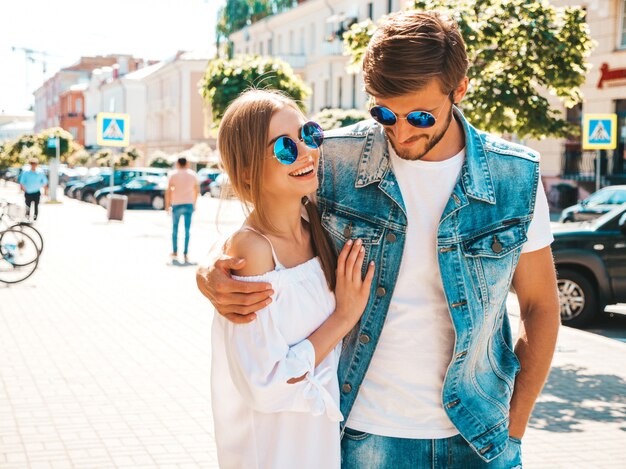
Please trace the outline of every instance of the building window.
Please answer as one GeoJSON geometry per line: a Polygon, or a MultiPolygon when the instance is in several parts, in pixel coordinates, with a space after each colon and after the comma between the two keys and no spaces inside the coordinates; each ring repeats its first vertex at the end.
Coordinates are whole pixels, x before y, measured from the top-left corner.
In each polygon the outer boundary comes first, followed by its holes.
{"type": "Polygon", "coordinates": [[[304,55],[305,53],[305,30],[303,27],[300,31],[300,46],[299,55],[304,55]]]}
{"type": "Polygon", "coordinates": [[[279,34],[277,37],[277,54],[280,55],[282,54],[282,35],[279,34]]]}
{"type": "Polygon", "coordinates": [[[310,27],[310,43],[309,50],[311,54],[315,54],[317,41],[316,32],[316,28],[315,23],[312,23],[310,27]]]}
{"type": "Polygon", "coordinates": [[[75,112],[79,114],[81,114],[83,113],[82,98],[77,98],[75,102],[75,112]]]}
{"type": "Polygon", "coordinates": [[[339,108],[343,108],[343,83],[342,77],[338,77],[337,83],[338,89],[338,100],[337,107],[339,108]]]}
{"type": "Polygon", "coordinates": [[[259,45],[259,55],[264,55],[264,46],[263,42],[260,42],[259,45]]]}
{"type": "Polygon", "coordinates": [[[330,86],[330,82],[327,78],[325,81],[324,79],[324,106],[325,108],[329,108],[331,107],[329,101],[330,94],[329,90],[330,86]]]}
{"type": "Polygon", "coordinates": [[[387,3],[387,12],[388,14],[392,12],[393,10],[393,0],[388,0],[387,3]]]}
{"type": "Polygon", "coordinates": [[[76,140],[78,135],[78,128],[76,127],[69,127],[69,131],[71,134],[74,140],[76,140]]]}
{"type": "Polygon", "coordinates": [[[314,112],[316,111],[315,104],[315,84],[314,82],[310,84],[311,92],[311,103],[310,108],[311,106],[311,111],[314,112]]]}
{"type": "Polygon", "coordinates": [[[292,55],[295,53],[294,48],[294,42],[295,40],[294,35],[294,31],[290,31],[289,34],[289,54],[292,55]]]}
{"type": "Polygon", "coordinates": [[[622,2],[622,16],[621,21],[622,23],[620,29],[620,39],[619,46],[625,48],[626,48],[626,0],[622,2]]]}
{"type": "Polygon", "coordinates": [[[374,19],[373,14],[373,2],[368,2],[367,7],[367,16],[368,18],[373,20],[374,19]]]}
{"type": "Polygon", "coordinates": [[[269,40],[268,38],[267,47],[268,55],[272,55],[273,53],[273,45],[271,37],[269,40]]]}

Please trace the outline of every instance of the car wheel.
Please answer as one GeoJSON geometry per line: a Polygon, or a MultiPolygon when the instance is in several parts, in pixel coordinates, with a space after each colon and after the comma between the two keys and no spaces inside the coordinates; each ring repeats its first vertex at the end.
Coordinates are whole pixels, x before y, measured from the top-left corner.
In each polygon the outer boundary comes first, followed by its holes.
{"type": "Polygon", "coordinates": [[[569,215],[563,219],[562,222],[563,223],[568,223],[573,222],[572,216],[570,215],[569,215]]]}
{"type": "Polygon", "coordinates": [[[164,203],[164,199],[162,196],[158,195],[152,198],[151,203],[152,208],[156,210],[160,210],[164,209],[165,204],[164,203]]]}
{"type": "Polygon", "coordinates": [[[86,192],[82,194],[81,199],[83,202],[92,203],[97,203],[96,199],[93,192],[86,192]]]}
{"type": "Polygon", "coordinates": [[[596,290],[588,277],[578,271],[567,269],[558,270],[558,278],[557,283],[558,287],[561,319],[563,325],[580,328],[584,327],[590,323],[594,318],[599,308],[598,301],[598,296],[596,290]]]}
{"type": "Polygon", "coordinates": [[[107,207],[108,209],[108,199],[106,195],[104,196],[100,196],[96,201],[98,205],[106,209],[107,207]]]}

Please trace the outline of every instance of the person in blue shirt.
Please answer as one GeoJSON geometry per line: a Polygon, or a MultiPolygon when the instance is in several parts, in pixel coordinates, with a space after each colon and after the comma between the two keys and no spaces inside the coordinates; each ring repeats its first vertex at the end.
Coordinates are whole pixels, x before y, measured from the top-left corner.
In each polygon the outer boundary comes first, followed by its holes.
{"type": "Polygon", "coordinates": [[[41,189],[44,188],[44,193],[47,193],[48,185],[48,180],[44,172],[37,167],[39,163],[37,159],[28,160],[32,169],[24,171],[20,174],[18,181],[21,189],[25,195],[25,203],[27,207],[28,214],[30,217],[30,210],[34,209],[34,219],[36,220],[38,216],[38,209],[41,193],[41,189]]]}

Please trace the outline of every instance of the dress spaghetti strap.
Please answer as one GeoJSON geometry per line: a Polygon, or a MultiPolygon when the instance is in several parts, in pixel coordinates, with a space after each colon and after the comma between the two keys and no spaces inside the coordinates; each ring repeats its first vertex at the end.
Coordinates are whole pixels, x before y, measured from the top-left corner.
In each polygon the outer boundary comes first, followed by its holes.
{"type": "Polygon", "coordinates": [[[254,232],[258,234],[267,240],[270,245],[272,253],[273,260],[275,264],[275,270],[282,270],[286,268],[279,261],[272,243],[270,239],[265,235],[257,230],[249,226],[243,226],[242,229],[249,230],[254,232]]]}

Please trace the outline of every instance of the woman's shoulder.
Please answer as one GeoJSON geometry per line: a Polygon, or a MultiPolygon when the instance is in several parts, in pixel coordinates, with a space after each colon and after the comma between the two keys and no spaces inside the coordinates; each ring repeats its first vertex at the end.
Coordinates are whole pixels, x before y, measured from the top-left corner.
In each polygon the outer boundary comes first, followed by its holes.
{"type": "Polygon", "coordinates": [[[237,276],[258,276],[273,270],[275,267],[270,242],[260,234],[248,229],[242,228],[230,236],[226,243],[226,254],[232,257],[245,259],[246,262],[244,267],[236,271],[237,276]]]}

